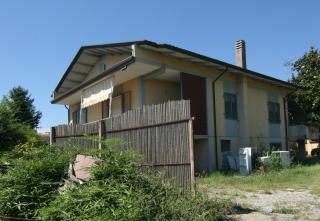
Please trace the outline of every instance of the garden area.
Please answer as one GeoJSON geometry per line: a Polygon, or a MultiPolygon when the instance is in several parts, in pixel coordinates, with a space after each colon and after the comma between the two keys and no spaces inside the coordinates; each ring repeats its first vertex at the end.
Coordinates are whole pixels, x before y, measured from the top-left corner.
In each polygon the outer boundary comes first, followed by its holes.
{"type": "Polygon", "coordinates": [[[242,214],[233,216],[243,220],[320,220],[320,187],[319,183],[320,179],[320,160],[316,158],[309,158],[301,163],[293,163],[292,167],[267,171],[267,172],[256,171],[248,176],[242,176],[237,172],[217,172],[205,177],[201,177],[197,179],[198,188],[207,194],[209,197],[229,200],[240,207],[238,213],[242,214]]]}

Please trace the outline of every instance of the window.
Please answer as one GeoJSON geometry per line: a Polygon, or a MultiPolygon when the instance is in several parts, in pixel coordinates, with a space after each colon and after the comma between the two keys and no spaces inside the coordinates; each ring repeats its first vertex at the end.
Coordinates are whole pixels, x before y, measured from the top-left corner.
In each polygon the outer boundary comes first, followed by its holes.
{"type": "Polygon", "coordinates": [[[86,109],[81,109],[81,113],[80,118],[81,116],[80,123],[82,124],[87,123],[87,109],[85,108],[86,109]]]}
{"type": "Polygon", "coordinates": [[[270,150],[273,151],[281,150],[282,144],[283,143],[279,142],[277,143],[270,143],[270,150]]]}
{"type": "Polygon", "coordinates": [[[108,118],[109,116],[109,111],[110,105],[109,107],[110,99],[108,99],[102,102],[102,118],[105,119],[103,118],[108,118]]]}
{"type": "Polygon", "coordinates": [[[104,63],[100,63],[98,67],[98,74],[103,72],[107,69],[107,65],[104,63]]]}
{"type": "Polygon", "coordinates": [[[232,119],[236,120],[238,116],[237,115],[237,98],[235,94],[228,93],[224,93],[225,111],[225,117],[228,119],[232,119]]]}
{"type": "Polygon", "coordinates": [[[231,141],[229,140],[221,140],[221,152],[230,152],[231,141]]]}
{"type": "Polygon", "coordinates": [[[111,115],[113,116],[121,114],[123,112],[122,109],[123,105],[122,107],[122,95],[117,96],[112,98],[111,111],[111,115]]]}
{"type": "Polygon", "coordinates": [[[275,102],[268,102],[268,107],[269,119],[269,123],[273,123],[278,124],[280,123],[280,107],[279,103],[275,102]]]}
{"type": "Polygon", "coordinates": [[[125,92],[122,97],[123,101],[123,112],[125,112],[131,109],[131,92],[129,91],[127,92],[125,92]]]}
{"type": "Polygon", "coordinates": [[[79,124],[80,120],[80,109],[77,110],[72,112],[72,120],[73,124],[79,124]]]}
{"type": "MultiPolygon", "coordinates": [[[[112,98],[111,114],[113,115],[117,115],[127,111],[130,110],[131,110],[131,93],[129,90],[128,92],[122,93],[112,98]]],[[[102,102],[102,118],[108,118],[109,116],[110,103],[110,99],[106,99],[108,100],[102,102]]]]}

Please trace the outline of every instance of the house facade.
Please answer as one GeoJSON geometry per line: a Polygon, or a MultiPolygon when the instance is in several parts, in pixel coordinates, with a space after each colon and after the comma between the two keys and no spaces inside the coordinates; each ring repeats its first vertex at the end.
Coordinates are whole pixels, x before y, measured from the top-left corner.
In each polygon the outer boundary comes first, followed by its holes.
{"type": "Polygon", "coordinates": [[[236,65],[230,64],[170,45],[157,43],[145,40],[140,41],[88,46],[81,47],[60,81],[54,91],[52,103],[67,105],[69,124],[83,124],[114,116],[128,110],[138,108],[144,105],[158,104],[171,100],[188,99],[191,103],[191,113],[194,118],[194,130],[195,160],[196,170],[210,172],[222,167],[224,156],[228,154],[236,156],[240,147],[248,146],[257,147],[254,152],[265,146],[286,150],[288,145],[287,132],[287,124],[286,97],[294,88],[289,83],[246,69],[245,46],[244,41],[238,41],[236,45],[236,65]]]}

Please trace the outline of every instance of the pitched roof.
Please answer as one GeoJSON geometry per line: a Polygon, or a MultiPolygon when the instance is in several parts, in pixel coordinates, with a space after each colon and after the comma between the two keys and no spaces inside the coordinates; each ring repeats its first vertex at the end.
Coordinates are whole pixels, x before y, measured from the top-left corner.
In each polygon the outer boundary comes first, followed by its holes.
{"type": "Polygon", "coordinates": [[[223,68],[227,67],[229,71],[236,73],[249,75],[249,76],[280,85],[289,88],[294,89],[293,85],[285,81],[266,75],[247,69],[242,68],[232,64],[206,56],[168,44],[160,44],[146,40],[142,40],[140,41],[133,41],[117,43],[95,45],[83,46],[81,47],[74,58],[56,87],[54,91],[56,92],[60,92],[61,96],[68,93],[71,89],[73,91],[75,87],[78,88],[78,86],[83,84],[82,82],[95,64],[100,58],[108,54],[112,55],[117,54],[121,55],[126,54],[131,55],[131,46],[136,45],[151,50],[166,54],[179,59],[210,67],[223,68]],[[71,80],[73,78],[67,79],[71,75],[78,75],[78,81],[71,80]]]}

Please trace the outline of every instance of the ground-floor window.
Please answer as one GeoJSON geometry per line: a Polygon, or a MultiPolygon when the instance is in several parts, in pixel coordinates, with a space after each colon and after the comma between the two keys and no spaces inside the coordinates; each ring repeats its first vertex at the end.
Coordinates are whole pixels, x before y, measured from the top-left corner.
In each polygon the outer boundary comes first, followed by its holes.
{"type": "Polygon", "coordinates": [[[231,141],[229,140],[221,140],[221,152],[230,152],[231,146],[231,141]]]}

